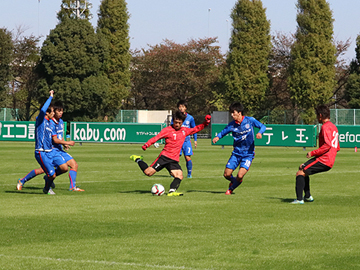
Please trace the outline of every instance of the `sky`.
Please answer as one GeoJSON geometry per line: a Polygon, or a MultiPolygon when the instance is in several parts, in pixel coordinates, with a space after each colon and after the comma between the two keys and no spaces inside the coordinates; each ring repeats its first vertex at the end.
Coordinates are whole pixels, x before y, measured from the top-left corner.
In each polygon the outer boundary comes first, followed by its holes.
{"type": "MultiPolygon", "coordinates": [[[[148,45],[154,45],[162,43],[165,38],[181,44],[185,43],[192,39],[211,37],[216,37],[223,53],[227,53],[232,25],[230,14],[237,0],[127,0],[127,6],[130,17],[129,21],[130,29],[130,39],[131,49],[148,48],[148,45]]],[[[4,28],[15,33],[17,28],[21,27],[26,30],[23,34],[41,36],[41,44],[46,37],[58,22],[56,16],[62,2],[61,0],[1,0],[0,7],[0,28],[4,28]]],[[[360,9],[360,0],[328,0],[335,20],[334,25],[334,39],[338,41],[345,41],[350,38],[351,45],[344,57],[349,63],[355,56],[356,38],[360,33],[360,17],[358,13],[360,9]]],[[[296,17],[297,11],[296,6],[297,0],[262,0],[263,5],[266,9],[266,14],[271,26],[271,33],[281,32],[286,34],[296,32],[296,17]]],[[[101,0],[90,0],[93,6],[90,11],[94,15],[90,22],[95,28],[97,24],[97,15],[101,0]]]]}

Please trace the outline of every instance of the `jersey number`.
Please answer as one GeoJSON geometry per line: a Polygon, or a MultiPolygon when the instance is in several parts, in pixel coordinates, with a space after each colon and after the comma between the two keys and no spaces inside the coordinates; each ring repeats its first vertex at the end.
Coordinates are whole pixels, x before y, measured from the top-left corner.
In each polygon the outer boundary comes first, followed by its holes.
{"type": "Polygon", "coordinates": [[[339,147],[338,146],[338,136],[339,136],[338,132],[334,131],[333,132],[333,138],[331,142],[331,146],[335,148],[339,147]]]}
{"type": "Polygon", "coordinates": [[[175,141],[176,139],[176,134],[173,134],[174,138],[175,141]]]}

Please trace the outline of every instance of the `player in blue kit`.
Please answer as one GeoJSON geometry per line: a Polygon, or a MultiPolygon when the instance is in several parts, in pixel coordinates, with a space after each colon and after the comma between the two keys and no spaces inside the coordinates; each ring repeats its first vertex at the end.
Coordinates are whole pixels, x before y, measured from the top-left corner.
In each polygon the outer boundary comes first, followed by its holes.
{"type": "MultiPolygon", "coordinates": [[[[185,161],[186,159],[187,174],[187,178],[192,178],[192,170],[193,166],[191,158],[192,154],[193,156],[193,152],[190,135],[188,136],[187,136],[182,147],[180,154],[180,157],[184,152],[185,161]]],[[[177,104],[178,109],[186,115],[186,118],[183,123],[182,127],[190,128],[194,128],[196,125],[193,116],[192,116],[186,112],[187,108],[187,104],[185,100],[180,100],[177,104]]],[[[194,145],[196,149],[197,147],[197,135],[196,133],[193,135],[194,139],[194,145]]]]}
{"type": "Polygon", "coordinates": [[[54,124],[53,133],[52,132],[53,140],[53,146],[55,154],[55,162],[58,158],[60,163],[63,159],[70,168],[71,168],[69,172],[69,178],[70,182],[69,191],[76,191],[80,192],[85,191],[76,186],[76,182],[78,165],[77,163],[71,155],[64,151],[63,146],[67,150],[72,146],[73,146],[75,142],[71,141],[68,142],[64,140],[64,123],[62,119],[63,111],[63,104],[60,102],[55,102],[54,107],[55,114],[52,120],[54,124]]]}
{"type": "MultiPolygon", "coordinates": [[[[50,121],[50,126],[52,139],[53,153],[53,164],[55,168],[56,175],[58,176],[68,171],[68,165],[71,169],[69,173],[70,185],[69,191],[85,191],[76,186],[76,182],[77,170],[78,166],[72,156],[67,153],[63,150],[63,145],[67,149],[69,149],[69,146],[73,146],[76,143],[73,141],[66,141],[63,139],[64,135],[64,124],[61,118],[63,114],[63,106],[61,102],[56,102],[53,107],[54,109],[54,117],[50,121]]],[[[25,183],[36,176],[44,173],[44,171],[41,167],[31,171],[23,178],[18,180],[17,186],[17,190],[21,190],[25,183]]],[[[55,188],[55,184],[52,184],[51,188],[55,188]]]]}
{"type": "Polygon", "coordinates": [[[52,89],[50,92],[50,96],[41,109],[39,114],[36,119],[35,130],[35,157],[37,161],[43,170],[46,174],[45,179],[45,186],[43,192],[46,194],[54,195],[55,193],[52,191],[51,186],[56,176],[53,163],[52,139],[51,133],[52,133],[50,120],[54,115],[53,105],[50,105],[53,97],[54,92],[52,89]]]}
{"type": "Polygon", "coordinates": [[[228,189],[225,194],[230,196],[236,188],[241,184],[245,175],[250,167],[255,155],[254,137],[254,126],[260,129],[256,136],[257,139],[261,139],[266,129],[265,125],[264,125],[254,118],[243,115],[244,108],[240,102],[235,102],[230,105],[229,110],[234,121],[230,122],[213,140],[214,144],[226,135],[231,132],[234,140],[233,147],[233,151],[231,156],[229,159],[224,172],[224,177],[231,182],[228,189]],[[240,166],[240,168],[236,178],[232,175],[233,171],[240,166]]]}

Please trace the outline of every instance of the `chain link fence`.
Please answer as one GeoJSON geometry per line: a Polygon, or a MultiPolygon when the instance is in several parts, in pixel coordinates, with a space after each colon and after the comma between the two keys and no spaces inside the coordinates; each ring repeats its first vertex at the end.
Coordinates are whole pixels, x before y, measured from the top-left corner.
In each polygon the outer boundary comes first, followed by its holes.
{"type": "Polygon", "coordinates": [[[18,110],[17,108],[14,112],[14,109],[6,108],[0,108],[0,121],[16,121],[17,119],[14,115],[18,116],[18,110]]]}
{"type": "Polygon", "coordinates": [[[137,110],[120,110],[118,114],[116,116],[114,120],[114,122],[129,123],[137,123],[138,121],[138,115],[137,110]]]}
{"type": "MultiPolygon", "coordinates": [[[[287,110],[273,110],[259,113],[254,117],[264,124],[302,124],[304,123],[299,113],[295,111],[287,110]]],[[[336,125],[360,125],[360,109],[331,109],[331,121],[336,125]]],[[[114,119],[113,122],[130,123],[138,123],[138,110],[120,110],[114,119]]],[[[212,114],[212,123],[221,124],[226,124],[233,120],[228,111],[214,111],[212,114]]],[[[8,108],[0,108],[0,121],[17,121],[17,109],[15,110],[8,108]]],[[[196,125],[204,122],[205,115],[195,115],[194,117],[196,125]]],[[[210,128],[207,128],[198,134],[208,134],[199,136],[211,136],[210,128]]],[[[167,121],[167,125],[170,125],[171,117],[169,114],[167,121]]]]}
{"type": "Polygon", "coordinates": [[[360,109],[332,109],[330,110],[331,114],[331,121],[336,125],[360,125],[360,109]]]}

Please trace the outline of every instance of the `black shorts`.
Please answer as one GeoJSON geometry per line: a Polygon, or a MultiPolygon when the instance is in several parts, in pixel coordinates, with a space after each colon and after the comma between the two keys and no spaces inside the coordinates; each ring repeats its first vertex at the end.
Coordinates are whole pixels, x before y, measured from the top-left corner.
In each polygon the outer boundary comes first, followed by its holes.
{"type": "Polygon", "coordinates": [[[170,172],[173,170],[182,170],[180,165],[179,162],[176,161],[165,156],[161,155],[150,165],[158,172],[164,168],[165,168],[170,172]]]}
{"type": "Polygon", "coordinates": [[[300,166],[301,169],[303,169],[306,175],[312,175],[318,173],[329,171],[331,168],[332,167],[327,166],[322,163],[318,161],[316,161],[316,158],[312,158],[300,166]]]}

